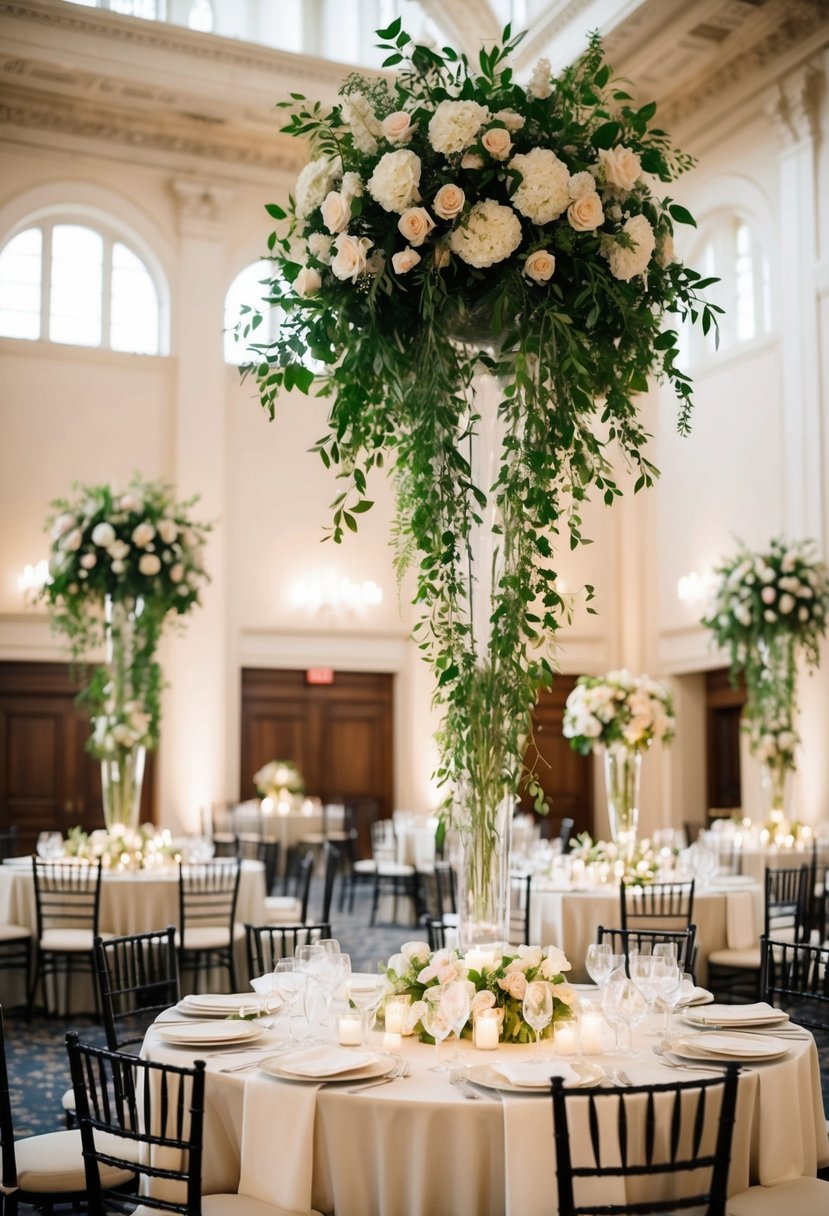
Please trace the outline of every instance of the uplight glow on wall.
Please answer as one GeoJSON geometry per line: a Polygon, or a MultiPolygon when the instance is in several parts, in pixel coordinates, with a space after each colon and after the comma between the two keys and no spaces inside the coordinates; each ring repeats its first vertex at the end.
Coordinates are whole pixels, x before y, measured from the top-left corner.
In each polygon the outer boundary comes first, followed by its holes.
{"type": "Polygon", "coordinates": [[[49,582],[49,568],[47,559],[43,559],[35,564],[27,563],[22,572],[17,578],[17,585],[20,592],[27,597],[37,592],[49,582]]]}
{"type": "Polygon", "coordinates": [[[702,605],[709,599],[716,580],[714,570],[706,569],[701,574],[694,571],[680,577],[677,582],[677,596],[681,603],[691,605],[702,605]]]}
{"type": "Polygon", "coordinates": [[[382,589],[372,580],[355,582],[349,578],[330,573],[324,573],[295,580],[290,589],[290,602],[293,607],[304,611],[315,612],[325,608],[337,611],[352,610],[359,611],[380,605],[383,598],[382,589]]]}

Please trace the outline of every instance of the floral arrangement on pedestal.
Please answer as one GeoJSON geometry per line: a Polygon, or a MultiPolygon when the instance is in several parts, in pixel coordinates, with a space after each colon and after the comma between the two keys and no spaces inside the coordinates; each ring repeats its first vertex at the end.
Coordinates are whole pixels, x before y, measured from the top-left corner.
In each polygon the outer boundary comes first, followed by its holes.
{"type": "Polygon", "coordinates": [[[135,828],[117,822],[109,830],[98,830],[88,833],[78,826],[70,830],[64,846],[64,855],[87,860],[98,860],[105,869],[136,870],[174,864],[180,859],[181,853],[174,843],[169,831],[160,831],[153,824],[144,823],[135,828]]]}
{"type": "Polygon", "coordinates": [[[709,611],[701,623],[711,630],[717,644],[729,652],[733,680],[743,671],[748,695],[742,724],[749,737],[751,751],[764,767],[772,813],[784,813],[786,778],[796,769],[795,755],[799,740],[795,725],[797,714],[797,663],[801,655],[808,670],[818,667],[821,638],[825,635],[829,610],[829,568],[816,556],[816,545],[810,541],[787,543],[775,537],[766,550],[754,552],[741,544],[736,554],[716,568],[717,580],[709,611]]]}
{"type": "Polygon", "coordinates": [[[442,713],[438,777],[448,790],[447,806],[473,852],[472,909],[462,900],[461,933],[474,920],[500,936],[486,905],[488,888],[509,843],[499,807],[512,804],[523,774],[532,793],[544,797],[524,753],[537,691],[554,675],[550,641],[568,607],[555,576],[552,534],[568,530],[571,546],[581,542],[581,503],[594,491],[610,503],[621,493],[614,469],[616,454],[634,471],[635,491],[651,484],[657,471],[643,454],[647,438],[634,401],[652,374],[671,382],[680,400],[679,429],[687,430],[692,384],[678,366],[678,326],[684,319],[716,327],[716,309],[699,297],[711,282],[677,260],[673,244],[674,224],[695,222],[683,206],[654,194],[653,181],[669,182],[692,164],[654,123],[655,103],[637,106],[606,63],[597,36],[580,59],[556,78],[542,59],[526,86],[517,81],[508,60],[523,36],[504,29],[502,42],[481,51],[476,68],[453,49],[414,44],[398,20],[378,32],[395,79],[348,75],[333,107],[293,94],[284,131],[308,141],[313,160],[302,169],[289,205],[266,208],[282,226],[268,238],[276,269],[264,303],[281,308],[280,332],[273,343],[256,343],[263,309],[248,308],[238,333],[254,354],[244,371],[257,377],[261,403],[273,418],[279,392],[293,388],[331,398],[328,424],[314,448],[343,481],[334,503],[331,536],[338,543],[371,506],[369,477],[388,467],[397,491],[397,569],[416,566],[417,642],[433,668],[442,713]],[[486,392],[482,375],[497,379],[497,390],[486,392]]]}
{"type": "Polygon", "coordinates": [[[273,760],[266,764],[254,774],[253,781],[257,791],[263,799],[269,799],[275,802],[303,794],[305,789],[304,779],[298,768],[291,761],[273,760]]]}
{"type": "Polygon", "coordinates": [[[73,661],[84,666],[95,649],[106,647],[106,662],[92,668],[81,698],[91,712],[92,732],[87,749],[102,761],[102,783],[106,824],[137,829],[144,750],[157,747],[160,721],[161,670],[155,655],[166,621],[190,613],[206,580],[201,550],[209,527],[190,518],[194,500],[177,504],[169,486],[134,479],[124,491],[108,486],[77,486],[74,499],[53,501],[56,514],[46,522],[52,537],[48,580],[42,594],[51,613],[53,626],[67,636],[73,661]]]}
{"type": "Polygon", "coordinates": [[[499,1040],[508,1043],[528,1043],[535,1040],[535,1032],[524,1019],[522,1002],[528,985],[537,979],[549,983],[553,993],[553,1019],[540,1035],[543,1039],[552,1037],[555,1021],[570,1017],[576,994],[563,975],[572,967],[563,952],[555,946],[541,947],[530,946],[508,947],[502,952],[472,952],[465,958],[452,948],[431,952],[426,942],[406,942],[381,970],[387,986],[383,1004],[395,995],[411,997],[404,1025],[404,1033],[417,1035],[425,1041],[432,1041],[421,1022],[425,1009],[426,993],[459,980],[468,984],[471,1012],[463,1034],[470,1035],[475,1016],[483,1010],[494,1008],[502,1012],[499,1040]]]}

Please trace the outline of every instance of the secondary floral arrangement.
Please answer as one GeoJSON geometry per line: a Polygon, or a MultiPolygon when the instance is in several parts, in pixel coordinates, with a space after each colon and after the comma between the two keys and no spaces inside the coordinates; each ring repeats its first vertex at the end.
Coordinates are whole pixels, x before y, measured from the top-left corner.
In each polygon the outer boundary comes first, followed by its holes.
{"type": "Polygon", "coordinates": [[[709,612],[702,623],[712,631],[715,641],[730,654],[732,677],[744,672],[747,695],[744,722],[752,752],[770,770],[773,803],[779,810],[785,774],[795,769],[795,753],[799,740],[795,727],[797,711],[796,681],[798,656],[802,655],[809,670],[819,665],[820,642],[826,631],[829,608],[829,569],[818,559],[813,541],[786,543],[776,537],[765,551],[754,552],[741,544],[736,554],[716,568],[717,581],[709,612]]]}
{"type": "Polygon", "coordinates": [[[253,779],[256,789],[263,798],[277,799],[286,795],[301,795],[304,791],[304,780],[298,769],[291,761],[274,760],[269,762],[255,773],[253,779]]]}
{"type": "Polygon", "coordinates": [[[555,946],[541,947],[518,946],[476,967],[469,966],[456,950],[446,949],[430,952],[426,942],[406,942],[381,970],[385,977],[386,991],[384,1002],[393,996],[411,996],[404,1029],[406,1034],[415,1034],[425,1041],[432,1041],[422,1025],[427,992],[458,980],[467,982],[470,998],[470,1015],[464,1034],[470,1035],[474,1018],[482,1010],[493,1008],[503,1011],[500,1033],[501,1041],[509,1043],[528,1043],[534,1041],[535,1033],[523,1017],[523,1000],[528,984],[535,980],[547,981],[553,990],[553,1021],[540,1033],[542,1038],[552,1037],[555,1020],[570,1017],[575,997],[574,991],[564,978],[571,965],[562,951],[555,946]]]}
{"type": "Polygon", "coordinates": [[[671,694],[664,686],[645,675],[634,676],[626,670],[610,672],[604,677],[581,676],[566,700],[563,728],[563,735],[570,739],[573,748],[585,756],[597,746],[611,747],[621,745],[630,750],[645,750],[655,738],[669,744],[675,735],[675,721],[671,694]]]}
{"type": "Polygon", "coordinates": [[[180,851],[176,848],[168,831],[161,833],[153,824],[145,823],[135,829],[122,824],[114,824],[111,830],[96,830],[89,834],[78,826],[71,829],[64,845],[64,853],[68,856],[86,860],[98,861],[105,869],[135,870],[173,864],[180,858],[180,851]]]}
{"type": "MultiPolygon", "coordinates": [[[[649,839],[645,838],[637,842],[631,857],[626,856],[616,843],[593,839],[589,833],[583,832],[574,837],[570,842],[571,857],[581,860],[587,865],[594,865],[607,870],[607,878],[617,881],[623,879],[627,885],[646,885],[656,879],[664,862],[662,852],[654,847],[649,839]]],[[[671,851],[676,857],[676,850],[671,851]]]]}

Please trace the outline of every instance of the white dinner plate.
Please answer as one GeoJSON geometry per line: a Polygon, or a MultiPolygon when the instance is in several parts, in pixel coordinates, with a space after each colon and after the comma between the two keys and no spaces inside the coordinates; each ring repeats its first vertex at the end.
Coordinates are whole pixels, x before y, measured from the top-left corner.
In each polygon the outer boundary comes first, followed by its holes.
{"type": "Polygon", "coordinates": [[[247,993],[221,994],[205,994],[185,996],[176,1007],[178,1011],[187,1015],[200,1018],[224,1018],[238,1016],[241,1010],[245,1010],[248,1016],[259,1010],[263,1013],[272,1013],[281,1002],[277,994],[273,993],[269,998],[270,1008],[266,1009],[260,997],[251,991],[247,993]]]}
{"type": "Polygon", "coordinates": [[[259,1063],[259,1069],[268,1075],[283,1080],[303,1083],[328,1084],[339,1082],[378,1078],[386,1075],[396,1067],[396,1061],[388,1056],[378,1056],[371,1062],[355,1068],[328,1074],[311,1076],[294,1072],[287,1066],[283,1057],[278,1056],[265,1059],[259,1063]]]}
{"type": "MultiPolygon", "coordinates": [[[[523,1094],[526,1096],[539,1095],[550,1097],[550,1078],[536,1084],[517,1084],[511,1081],[490,1064],[475,1064],[467,1067],[467,1079],[483,1087],[523,1094]]],[[[584,1070],[579,1076],[565,1082],[565,1088],[580,1087],[593,1080],[597,1082],[604,1076],[604,1070],[597,1064],[591,1064],[587,1060],[580,1067],[584,1070]],[[593,1077],[588,1070],[593,1070],[593,1077]]],[[[555,1073],[556,1061],[551,1061],[550,1076],[555,1073]]]]}
{"type": "Polygon", "coordinates": [[[760,885],[755,879],[748,875],[723,875],[719,876],[714,876],[710,881],[707,888],[710,892],[719,890],[726,891],[746,888],[760,885]]]}
{"type": "Polygon", "coordinates": [[[157,1032],[160,1039],[169,1044],[180,1046],[209,1046],[241,1043],[257,1039],[263,1034],[263,1028],[255,1022],[236,1020],[231,1022],[221,1021],[164,1024],[158,1027],[157,1032]]]}
{"type": "Polygon", "coordinates": [[[773,1037],[754,1034],[740,1034],[736,1032],[711,1031],[687,1036],[671,1041],[670,1053],[682,1058],[696,1060],[741,1061],[770,1060],[784,1055],[788,1049],[788,1045],[773,1037]]]}

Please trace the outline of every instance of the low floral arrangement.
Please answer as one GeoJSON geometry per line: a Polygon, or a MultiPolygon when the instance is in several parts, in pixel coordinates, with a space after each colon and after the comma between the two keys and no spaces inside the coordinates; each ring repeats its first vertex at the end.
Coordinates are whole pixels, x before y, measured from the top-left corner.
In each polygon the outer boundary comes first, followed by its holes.
{"type": "MultiPolygon", "coordinates": [[[[631,856],[627,856],[624,850],[614,842],[593,839],[589,833],[584,832],[575,836],[570,842],[571,856],[587,864],[606,865],[616,881],[623,881],[629,885],[646,885],[656,879],[664,859],[661,850],[655,848],[647,838],[637,841],[631,856]],[[624,870],[619,865],[620,861],[624,866],[624,870]]],[[[675,856],[677,850],[671,850],[675,856]]]]}
{"type": "Polygon", "coordinates": [[[717,580],[709,612],[701,623],[712,631],[715,642],[729,652],[733,679],[743,671],[748,695],[743,724],[753,753],[770,770],[772,786],[777,785],[777,798],[786,773],[795,769],[795,753],[799,740],[795,727],[797,711],[796,685],[798,655],[802,653],[808,670],[819,666],[820,643],[826,631],[829,608],[829,569],[817,556],[814,541],[786,543],[775,537],[767,550],[755,552],[741,544],[736,554],[716,568],[717,580]]]}
{"type": "Polygon", "coordinates": [[[194,500],[177,504],[169,486],[135,480],[123,492],[108,486],[77,486],[74,499],[53,501],[56,514],[48,520],[52,541],[49,563],[50,578],[42,593],[51,613],[54,627],[67,635],[73,660],[81,663],[106,642],[112,652],[107,664],[95,668],[83,696],[93,717],[93,731],[88,746],[93,755],[107,759],[135,746],[156,747],[159,735],[161,671],[154,657],[166,618],[186,615],[199,601],[199,593],[207,579],[202,560],[202,546],[210,526],[195,521],[190,514],[194,500]]]}
{"type": "Polygon", "coordinates": [[[303,777],[296,766],[288,761],[274,760],[269,762],[256,772],[253,777],[254,785],[261,796],[276,800],[281,796],[290,795],[301,795],[305,789],[303,777]]]}
{"type": "Polygon", "coordinates": [[[426,942],[407,942],[381,969],[386,981],[385,1001],[394,996],[411,996],[404,1033],[417,1035],[424,1041],[432,1042],[421,1022],[425,1009],[425,992],[461,979],[467,983],[471,1000],[470,1015],[464,1034],[471,1035],[473,1018],[483,1010],[493,1008],[503,1011],[500,1040],[507,1043],[527,1043],[535,1041],[535,1033],[524,1019],[522,1003],[528,984],[535,980],[547,981],[553,989],[553,1021],[540,1033],[542,1038],[552,1038],[554,1021],[569,1017],[575,1000],[574,989],[565,981],[564,974],[572,966],[560,948],[519,946],[477,969],[469,966],[456,950],[447,949],[431,952],[426,942]]]}
{"type": "Polygon", "coordinates": [[[675,735],[675,721],[671,694],[664,686],[645,675],[635,677],[625,669],[601,677],[581,676],[565,703],[563,731],[574,749],[585,755],[598,746],[611,747],[621,745],[632,751],[643,751],[656,739],[669,744],[675,735]]]}
{"type": "Polygon", "coordinates": [[[87,860],[99,861],[104,869],[135,870],[176,863],[180,857],[180,851],[174,844],[169,832],[160,832],[153,824],[145,823],[135,829],[117,823],[109,830],[98,829],[89,834],[79,826],[70,829],[63,850],[66,856],[87,860]]]}

